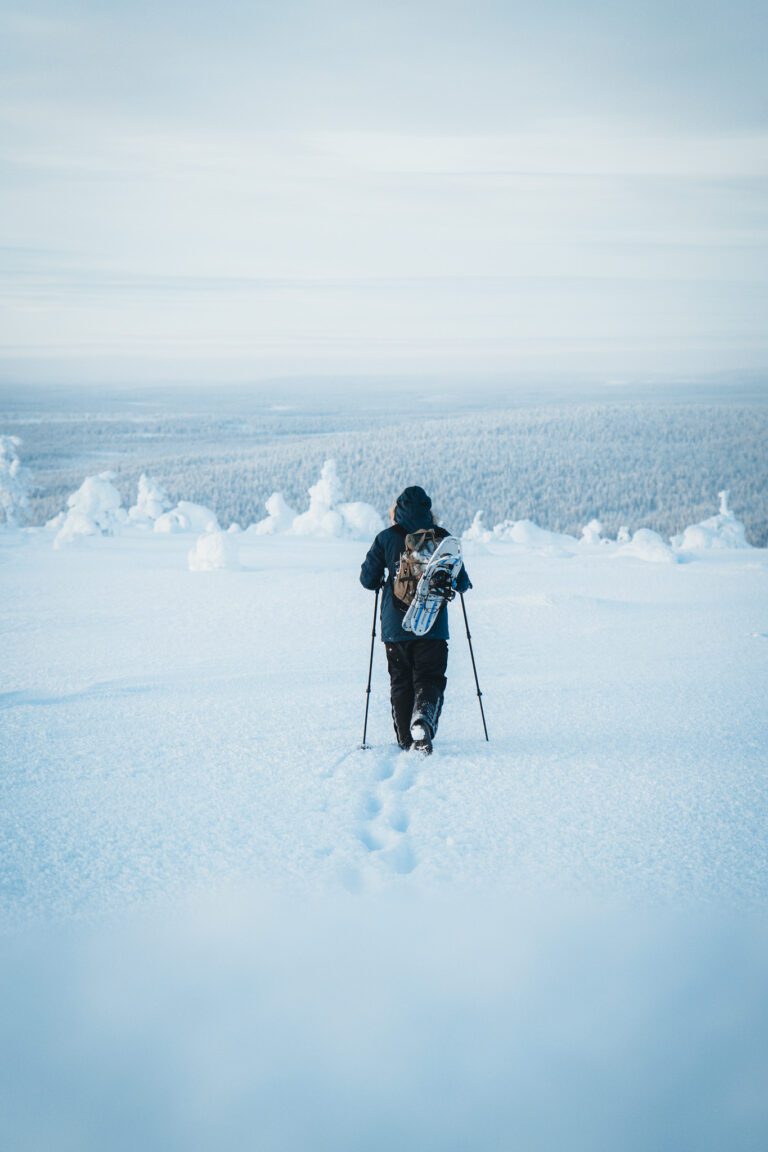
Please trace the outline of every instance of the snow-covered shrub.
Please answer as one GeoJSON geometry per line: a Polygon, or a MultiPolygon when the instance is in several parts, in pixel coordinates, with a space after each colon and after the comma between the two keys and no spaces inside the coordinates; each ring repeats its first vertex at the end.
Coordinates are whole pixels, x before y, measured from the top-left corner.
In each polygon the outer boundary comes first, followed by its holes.
{"type": "Polygon", "coordinates": [[[677,558],[672,550],[656,532],[644,528],[636,531],[630,542],[621,545],[616,552],[616,556],[628,556],[650,562],[661,563],[677,563],[677,558]]]}
{"type": "Polygon", "coordinates": [[[188,553],[188,564],[190,571],[210,571],[220,569],[239,569],[239,563],[237,545],[231,534],[220,531],[211,531],[199,536],[194,546],[188,553]]]}
{"type": "Polygon", "coordinates": [[[719,493],[720,505],[718,514],[697,524],[686,527],[682,534],[672,537],[672,545],[676,550],[730,549],[741,549],[751,547],[746,539],[744,526],[728,508],[728,492],[724,490],[719,493]]]}
{"type": "Polygon", "coordinates": [[[254,525],[252,529],[256,534],[269,535],[290,531],[297,514],[287,503],[281,492],[274,492],[268,499],[265,504],[268,516],[254,525]]]}
{"type": "Polygon", "coordinates": [[[114,473],[107,471],[86,479],[78,490],[67,499],[68,510],[49,522],[49,527],[59,528],[53,544],[56,549],[81,536],[114,534],[125,524],[127,517],[119,492],[112,483],[114,473]]]}
{"type": "Polygon", "coordinates": [[[165,491],[158,481],[142,473],[138,482],[138,490],[136,504],[129,509],[128,517],[132,523],[146,525],[153,525],[158,518],[172,506],[165,491]]]}
{"type": "Polygon", "coordinates": [[[204,506],[186,501],[179,501],[175,508],[163,513],[154,521],[154,531],[165,533],[193,532],[200,533],[221,531],[215,512],[204,506]]]}
{"type": "Polygon", "coordinates": [[[575,537],[547,530],[527,519],[516,521],[505,521],[494,527],[494,534],[498,539],[507,540],[531,548],[554,547],[560,548],[564,547],[569,549],[577,543],[575,537]]]}
{"type": "Polygon", "coordinates": [[[463,539],[486,543],[497,541],[510,542],[530,549],[541,550],[571,551],[578,543],[575,537],[550,531],[542,528],[528,519],[502,521],[491,529],[486,528],[482,520],[482,512],[477,512],[471,526],[464,534],[463,539]]]}
{"type": "Polygon", "coordinates": [[[488,541],[493,535],[486,527],[483,520],[484,514],[481,509],[475,513],[471,526],[463,533],[463,540],[483,543],[488,541]]]}
{"type": "Polygon", "coordinates": [[[581,542],[588,545],[600,544],[606,542],[602,535],[603,527],[600,521],[596,519],[592,519],[582,530],[581,542]]]}
{"type": "Polygon", "coordinates": [[[338,509],[343,519],[345,534],[357,539],[372,539],[384,526],[382,519],[376,510],[369,504],[362,502],[349,502],[340,504],[338,509]]]}
{"type": "Polygon", "coordinates": [[[344,492],[338,475],[335,461],[329,459],[324,462],[319,480],[309,488],[310,505],[307,511],[298,515],[289,507],[281,493],[275,491],[266,503],[268,517],[256,524],[253,529],[258,534],[271,534],[285,532],[303,536],[336,537],[348,537],[358,539],[369,539],[384,527],[383,521],[376,510],[366,502],[344,502],[344,492]]]}
{"type": "Polygon", "coordinates": [[[335,460],[326,460],[322,467],[319,480],[309,488],[310,505],[308,510],[295,518],[291,529],[296,535],[342,536],[344,528],[344,522],[340,512],[336,507],[343,499],[343,490],[337,474],[335,460]]]}
{"type": "Polygon", "coordinates": [[[15,527],[24,519],[28,505],[29,472],[22,466],[18,451],[21,441],[17,436],[0,436],[0,526],[15,527]]]}

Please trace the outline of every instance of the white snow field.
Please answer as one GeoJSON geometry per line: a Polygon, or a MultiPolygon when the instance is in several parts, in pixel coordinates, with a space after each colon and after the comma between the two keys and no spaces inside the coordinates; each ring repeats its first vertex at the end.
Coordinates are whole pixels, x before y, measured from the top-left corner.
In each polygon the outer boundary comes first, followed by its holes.
{"type": "Polygon", "coordinates": [[[578,543],[514,527],[465,542],[466,563],[475,586],[466,599],[490,736],[485,743],[459,601],[451,606],[449,685],[433,758],[400,753],[393,744],[383,647],[376,642],[367,751],[360,751],[374,597],[357,583],[366,541],[254,532],[236,533],[238,567],[189,570],[190,535],[127,528],[116,536],[84,535],[54,550],[52,530],[0,532],[0,884],[4,932],[0,1018],[0,1144],[7,1149],[367,1149],[761,1149],[768,1146],[768,727],[768,552],[749,548],[681,550],[601,543],[597,526],[578,543]]]}

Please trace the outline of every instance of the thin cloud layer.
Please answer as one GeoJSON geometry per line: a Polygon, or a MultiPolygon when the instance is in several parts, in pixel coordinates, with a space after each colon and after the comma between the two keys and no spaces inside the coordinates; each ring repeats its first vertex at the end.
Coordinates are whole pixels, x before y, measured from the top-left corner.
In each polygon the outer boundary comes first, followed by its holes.
{"type": "Polygon", "coordinates": [[[222,376],[260,372],[400,368],[633,372],[761,368],[768,362],[764,319],[768,297],[768,131],[757,5],[611,7],[551,4],[533,13],[507,4],[391,6],[304,2],[280,6],[229,4],[224,11],[95,5],[4,7],[0,12],[0,167],[3,188],[0,221],[0,376],[6,379],[49,378],[63,358],[73,370],[108,378],[168,372],[222,376]]]}

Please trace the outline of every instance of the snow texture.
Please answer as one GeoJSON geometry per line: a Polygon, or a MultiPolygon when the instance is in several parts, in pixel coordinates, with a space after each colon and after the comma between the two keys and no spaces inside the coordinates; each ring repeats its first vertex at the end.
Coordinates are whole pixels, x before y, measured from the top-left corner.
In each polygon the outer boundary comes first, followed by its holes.
{"type": "MultiPolygon", "coordinates": [[[[3,583],[2,754],[16,768],[3,811],[6,911],[71,915],[76,908],[121,908],[124,898],[107,877],[117,868],[137,898],[187,882],[199,866],[215,871],[226,863],[269,878],[290,875],[301,885],[379,888],[392,878],[386,855],[359,849],[364,840],[387,842],[407,835],[418,883],[547,881],[585,889],[756,898],[768,894],[763,842],[765,809],[766,553],[758,549],[708,550],[687,564],[617,564],[618,545],[575,546],[569,555],[544,555],[537,544],[463,545],[475,588],[466,598],[492,742],[484,744],[460,608],[453,604],[449,686],[435,756],[406,789],[381,794],[382,781],[401,773],[392,738],[382,645],[376,645],[369,731],[375,750],[358,755],[373,599],[357,583],[365,544],[243,534],[236,538],[241,567],[222,585],[186,571],[189,541],[183,536],[136,532],[82,539],[80,549],[49,552],[46,531],[4,532],[0,564],[3,583]],[[34,839],[24,834],[34,797],[38,823],[34,839]],[[394,829],[389,812],[397,824],[405,798],[410,830],[394,829]],[[155,820],[162,821],[163,852],[154,855],[155,820]]],[[[233,537],[211,532],[192,551],[203,558],[223,556],[233,537]]],[[[105,487],[89,485],[91,515],[101,515],[105,487]]]]}
{"type": "MultiPolygon", "coordinates": [[[[446,701],[432,758],[400,753],[393,742],[383,646],[375,644],[367,751],[360,751],[373,600],[357,583],[364,542],[245,532],[237,538],[241,569],[211,580],[186,571],[189,536],[138,530],[101,534],[119,510],[103,476],[74,502],[100,533],[56,552],[41,528],[0,534],[0,909],[5,936],[0,964],[0,1145],[6,1149],[93,1152],[317,1149],[321,1152],[606,1148],[752,1152],[766,1146],[768,822],[768,550],[708,547],[679,564],[615,560],[623,545],[555,538],[526,521],[464,541],[474,588],[466,600],[491,741],[485,743],[460,607],[454,602],[446,701]]],[[[634,534],[640,552],[659,548],[634,534]]]]}

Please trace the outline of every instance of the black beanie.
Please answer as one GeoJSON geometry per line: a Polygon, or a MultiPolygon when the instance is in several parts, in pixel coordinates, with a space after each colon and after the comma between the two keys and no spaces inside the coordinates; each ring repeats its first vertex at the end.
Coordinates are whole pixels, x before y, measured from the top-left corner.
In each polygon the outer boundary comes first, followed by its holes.
{"type": "Polygon", "coordinates": [[[403,491],[397,499],[395,507],[395,522],[401,525],[408,533],[432,527],[434,522],[431,511],[431,499],[420,486],[410,486],[403,491]]]}

